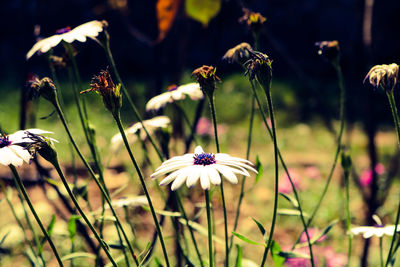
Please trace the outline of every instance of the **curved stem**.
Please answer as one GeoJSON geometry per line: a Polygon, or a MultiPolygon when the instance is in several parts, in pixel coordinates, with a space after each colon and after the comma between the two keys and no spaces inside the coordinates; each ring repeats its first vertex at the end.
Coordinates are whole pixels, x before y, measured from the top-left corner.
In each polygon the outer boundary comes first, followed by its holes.
{"type": "Polygon", "coordinates": [[[99,235],[92,224],[89,220],[84,212],[80,206],[72,191],[69,186],[67,181],[60,167],[58,162],[57,161],[55,162],[51,162],[55,168],[60,177],[63,184],[75,206],[88,226],[103,249],[113,265],[113,266],[117,266],[117,265],[111,254],[109,249],[106,243],[105,242],[99,235]]]}
{"type": "MultiPolygon", "coordinates": [[[[392,114],[394,121],[397,137],[398,145],[400,145],[400,121],[398,113],[394,96],[392,90],[386,90],[386,92],[389,102],[391,108],[392,114]]],[[[388,265],[392,257],[392,253],[394,244],[395,242],[400,216],[400,201],[399,203],[397,213],[395,221],[395,227],[390,247],[387,259],[385,265],[386,266],[388,265]]]]}
{"type": "Polygon", "coordinates": [[[266,249],[265,249],[262,261],[261,266],[264,266],[267,257],[268,251],[269,250],[272,243],[272,241],[276,220],[278,200],[278,192],[279,174],[278,151],[276,132],[275,121],[272,101],[271,94],[271,85],[269,85],[269,88],[263,88],[266,95],[271,122],[272,133],[274,146],[274,151],[275,173],[275,189],[274,202],[273,215],[271,224],[270,233],[268,239],[268,243],[266,249]]]}
{"type": "Polygon", "coordinates": [[[139,178],[140,181],[148,202],[159,237],[164,256],[166,263],[167,266],[170,266],[164,240],[159,222],[153,206],[152,201],[146,186],[143,175],[137,163],[131,150],[122,125],[119,114],[113,114],[113,116],[116,122],[119,129],[125,145],[132,162],[138,174],[139,178]]]}
{"type": "MultiPolygon", "coordinates": [[[[313,267],[314,262],[313,258],[312,245],[310,242],[310,239],[308,231],[308,227],[305,221],[305,219],[302,208],[300,199],[298,195],[297,190],[289,173],[288,168],[280,152],[279,147],[278,148],[278,155],[283,168],[291,184],[293,192],[295,196],[295,198],[298,204],[298,208],[300,215],[301,220],[304,228],[304,231],[306,235],[310,254],[310,260],[313,267]]],[[[252,87],[253,93],[259,107],[262,118],[271,138],[273,138],[272,132],[267,120],[266,116],[262,108],[262,105],[260,100],[257,94],[255,86],[253,81],[250,82],[252,87]]]]}
{"type": "Polygon", "coordinates": [[[205,190],[205,194],[206,208],[207,213],[208,231],[208,236],[209,254],[209,266],[212,267],[214,266],[213,254],[212,241],[213,230],[212,229],[211,207],[210,202],[209,190],[205,190]]]}
{"type": "Polygon", "coordinates": [[[63,125],[72,144],[75,150],[83,163],[89,172],[91,176],[100,190],[104,198],[109,206],[112,213],[115,218],[118,225],[126,242],[132,256],[136,263],[138,264],[137,257],[133,250],[132,246],[126,233],[112,205],[107,193],[102,185],[91,167],[81,152],[74,139],[71,133],[67,124],[62,110],[61,109],[57,99],[52,103],[54,105],[63,125]]]}
{"type": "MultiPolygon", "coordinates": [[[[220,187],[223,210],[224,222],[225,242],[225,254],[226,258],[225,265],[227,267],[229,266],[229,246],[228,235],[227,218],[226,205],[225,201],[223,183],[223,179],[221,179],[220,187]]],[[[217,124],[215,106],[215,102],[214,95],[211,96],[213,97],[209,97],[209,100],[210,108],[212,116],[214,132],[217,153],[220,153],[220,149],[218,137],[217,124]]]]}
{"type": "Polygon", "coordinates": [[[348,261],[347,259],[348,265],[346,266],[350,266],[351,253],[352,249],[352,235],[350,230],[351,226],[351,222],[350,205],[349,183],[349,179],[350,175],[349,171],[345,170],[344,177],[345,175],[346,199],[346,224],[347,230],[349,234],[348,241],[348,254],[347,252],[348,261]]]}
{"type": "Polygon", "coordinates": [[[35,218],[50,246],[56,258],[59,265],[63,267],[63,263],[52,240],[48,234],[39,217],[35,210],[31,201],[27,193],[20,177],[16,169],[13,165],[9,165],[9,167],[12,171],[15,182],[21,191],[30,209],[35,218]]]}

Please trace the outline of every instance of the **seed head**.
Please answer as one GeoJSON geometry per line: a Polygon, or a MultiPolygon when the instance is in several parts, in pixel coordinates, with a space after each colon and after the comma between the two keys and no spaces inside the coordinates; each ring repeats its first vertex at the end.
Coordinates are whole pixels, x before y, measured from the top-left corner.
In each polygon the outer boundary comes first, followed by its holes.
{"type": "Polygon", "coordinates": [[[272,65],[271,67],[272,62],[267,55],[257,51],[250,51],[250,58],[245,64],[246,69],[245,75],[249,74],[249,79],[252,80],[255,78],[259,81],[263,88],[269,88],[272,77],[272,65]]]}
{"type": "Polygon", "coordinates": [[[122,105],[122,95],[120,91],[121,85],[119,84],[115,86],[113,82],[110,74],[108,69],[100,71],[100,75],[96,75],[92,78],[90,86],[91,88],[83,91],[80,93],[85,93],[94,91],[102,96],[103,103],[108,110],[114,114],[116,114],[119,112],[122,105]]]}
{"type": "Polygon", "coordinates": [[[395,86],[397,83],[399,70],[399,66],[397,64],[393,63],[389,65],[384,64],[382,65],[377,65],[372,68],[371,69],[366,76],[364,80],[364,84],[367,79],[368,79],[371,85],[372,85],[376,88],[380,87],[384,89],[385,90],[393,90],[395,86]]]}
{"type": "Polygon", "coordinates": [[[335,41],[326,41],[316,42],[315,45],[316,46],[318,47],[318,55],[320,55],[332,62],[336,61],[337,62],[339,58],[339,56],[340,50],[338,41],[334,40],[335,41]]]}
{"type": "Polygon", "coordinates": [[[230,63],[236,62],[242,65],[250,58],[250,52],[248,51],[252,51],[252,47],[247,43],[244,42],[228,50],[225,54],[222,59],[226,60],[230,63]]]}
{"type": "Polygon", "coordinates": [[[216,71],[216,68],[212,66],[208,66],[204,65],[203,66],[196,69],[192,72],[192,74],[200,85],[200,87],[204,94],[209,95],[207,96],[212,97],[215,90],[215,85],[216,81],[220,81],[219,77],[215,75],[216,71]]]}

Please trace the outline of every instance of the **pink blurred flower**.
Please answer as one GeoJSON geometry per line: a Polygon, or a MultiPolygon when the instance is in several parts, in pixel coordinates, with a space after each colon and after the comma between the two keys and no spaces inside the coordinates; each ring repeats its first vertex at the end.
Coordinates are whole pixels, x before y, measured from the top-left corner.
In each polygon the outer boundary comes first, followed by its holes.
{"type": "MultiPolygon", "coordinates": [[[[214,131],[212,122],[207,118],[203,117],[201,117],[198,122],[198,123],[196,127],[196,133],[200,135],[207,136],[212,136],[214,135],[214,131]]],[[[227,132],[227,125],[223,124],[219,124],[218,126],[217,124],[218,135],[221,135],[227,132]]]]}
{"type": "MultiPolygon", "coordinates": [[[[292,186],[288,177],[286,173],[281,177],[278,188],[278,191],[281,193],[288,194],[292,192],[293,190],[292,186]]],[[[301,177],[298,172],[293,169],[288,169],[289,173],[294,185],[297,190],[301,190],[302,188],[301,181],[301,177]]]]}
{"type": "MultiPolygon", "coordinates": [[[[372,181],[373,175],[371,169],[367,169],[362,172],[359,179],[360,184],[362,187],[366,187],[370,185],[372,181]]],[[[384,174],[386,170],[385,169],[384,165],[382,163],[378,163],[375,167],[375,172],[379,175],[380,175],[384,174]]]]}
{"type": "Polygon", "coordinates": [[[342,267],[347,266],[347,261],[348,263],[347,256],[345,253],[336,253],[332,247],[327,247],[325,248],[324,249],[324,254],[323,252],[326,262],[326,266],[329,267],[342,267]]]}
{"type": "MultiPolygon", "coordinates": [[[[311,240],[313,237],[318,235],[321,234],[321,230],[320,230],[317,228],[308,228],[308,233],[311,240]]],[[[302,232],[300,239],[300,243],[304,243],[307,242],[307,237],[304,231],[302,232]]],[[[317,242],[321,242],[325,240],[326,240],[326,235],[322,235],[317,241],[317,242]]]]}
{"type": "MultiPolygon", "coordinates": [[[[301,258],[289,258],[285,260],[286,266],[293,267],[310,267],[311,265],[311,264],[309,259],[301,258]]],[[[303,247],[294,250],[292,251],[304,254],[309,255],[309,248],[307,247],[303,247]]],[[[317,257],[314,257],[314,262],[315,266],[318,266],[318,261],[317,257]]],[[[314,251],[316,250],[313,247],[313,255],[315,255],[314,251]]]]}
{"type": "Polygon", "coordinates": [[[320,171],[317,167],[313,166],[310,166],[305,168],[305,172],[306,176],[313,179],[317,179],[321,178],[321,175],[320,171]]]}

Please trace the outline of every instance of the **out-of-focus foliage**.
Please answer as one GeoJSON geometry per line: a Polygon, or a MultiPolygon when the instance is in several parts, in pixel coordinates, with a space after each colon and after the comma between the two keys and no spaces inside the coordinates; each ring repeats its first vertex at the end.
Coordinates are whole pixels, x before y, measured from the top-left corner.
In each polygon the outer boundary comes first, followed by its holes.
{"type": "Polygon", "coordinates": [[[157,41],[158,42],[162,41],[165,37],[171,28],[175,19],[178,10],[181,2],[180,0],[158,0],[156,6],[157,13],[157,17],[159,33],[157,41]]]}
{"type": "Polygon", "coordinates": [[[185,3],[185,8],[187,15],[193,19],[198,21],[200,22],[205,26],[207,26],[210,20],[216,16],[220,10],[221,6],[221,0],[186,0],[185,3]]]}

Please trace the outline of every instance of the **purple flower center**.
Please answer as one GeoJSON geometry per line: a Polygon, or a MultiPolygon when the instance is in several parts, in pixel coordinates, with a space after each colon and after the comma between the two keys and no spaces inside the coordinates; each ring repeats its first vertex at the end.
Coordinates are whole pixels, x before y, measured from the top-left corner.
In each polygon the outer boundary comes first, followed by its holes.
{"type": "Polygon", "coordinates": [[[170,85],[168,88],[168,90],[169,92],[174,91],[178,88],[178,86],[174,84],[175,85],[170,85]]]}
{"type": "Polygon", "coordinates": [[[10,145],[12,142],[10,141],[8,136],[1,136],[0,134],[0,148],[2,148],[10,145]]]}
{"type": "Polygon", "coordinates": [[[67,27],[60,29],[56,30],[56,34],[61,34],[71,31],[71,27],[67,26],[67,27]]]}
{"type": "Polygon", "coordinates": [[[202,165],[204,166],[214,164],[216,163],[215,156],[214,154],[210,153],[202,153],[200,154],[195,154],[194,159],[194,165],[202,165]]]}

